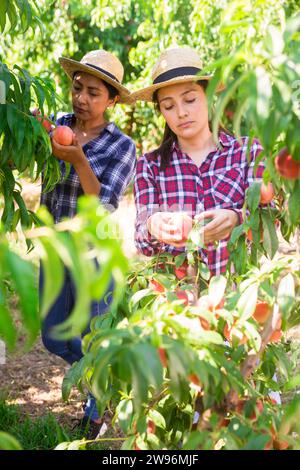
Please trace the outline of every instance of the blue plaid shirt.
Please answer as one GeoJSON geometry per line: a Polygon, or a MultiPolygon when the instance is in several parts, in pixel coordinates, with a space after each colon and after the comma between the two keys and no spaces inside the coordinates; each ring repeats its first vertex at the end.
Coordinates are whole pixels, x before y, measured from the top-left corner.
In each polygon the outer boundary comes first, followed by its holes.
{"type": "MultiPolygon", "coordinates": [[[[122,133],[114,123],[110,122],[101,131],[99,136],[82,146],[91,168],[101,184],[99,199],[103,206],[110,211],[115,210],[123,193],[133,177],[136,164],[136,151],[134,142],[126,135],[122,133]]],[[[64,217],[73,217],[76,213],[78,198],[84,193],[78,176],[72,164],[70,173],[66,179],[58,183],[52,191],[41,194],[41,204],[45,205],[53,216],[56,224],[64,217]]],[[[65,125],[71,127],[72,120],[74,119],[74,114],[65,114],[56,121],[57,125],[65,125]]],[[[59,160],[62,176],[65,176],[65,161],[59,160]]]]}

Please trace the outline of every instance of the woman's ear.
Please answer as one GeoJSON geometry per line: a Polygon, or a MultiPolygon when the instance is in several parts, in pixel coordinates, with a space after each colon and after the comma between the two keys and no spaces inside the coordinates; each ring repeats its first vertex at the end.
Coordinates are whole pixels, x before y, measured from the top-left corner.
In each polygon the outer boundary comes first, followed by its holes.
{"type": "Polygon", "coordinates": [[[118,102],[120,97],[119,96],[118,94],[116,97],[109,101],[111,102],[108,105],[108,107],[110,107],[114,108],[117,103],[118,102]]]}

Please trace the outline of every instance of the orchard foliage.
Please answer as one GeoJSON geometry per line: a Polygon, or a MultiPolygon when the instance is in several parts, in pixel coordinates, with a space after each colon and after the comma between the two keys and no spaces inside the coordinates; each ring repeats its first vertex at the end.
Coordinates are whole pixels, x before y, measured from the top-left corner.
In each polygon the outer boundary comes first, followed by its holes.
{"type": "Polygon", "coordinates": [[[39,209],[37,215],[39,226],[25,233],[35,248],[45,275],[44,290],[38,311],[38,297],[36,277],[36,269],[32,263],[11,250],[3,231],[1,235],[0,254],[1,267],[0,272],[0,333],[12,350],[16,346],[17,332],[14,320],[11,316],[9,305],[7,300],[12,292],[17,296],[22,317],[22,322],[28,334],[27,346],[31,346],[39,333],[41,319],[45,317],[60,291],[64,279],[65,269],[68,269],[76,287],[76,302],[69,318],[56,329],[55,333],[58,338],[69,338],[79,335],[87,327],[89,320],[89,305],[92,300],[100,300],[106,292],[112,279],[114,280],[113,301],[110,309],[112,314],[120,300],[127,270],[127,260],[121,250],[120,244],[117,239],[107,237],[107,228],[112,226],[107,213],[99,204],[97,198],[89,197],[80,199],[77,216],[71,220],[67,220],[54,226],[53,219],[44,206],[39,209]]]}
{"type": "MultiPolygon", "coordinates": [[[[235,135],[240,137],[242,133],[258,138],[264,149],[257,161],[264,158],[266,162],[266,169],[264,173],[264,183],[271,181],[276,194],[273,207],[260,204],[260,184],[255,184],[248,189],[245,205],[245,223],[234,230],[231,239],[231,250],[235,245],[236,251],[232,250],[232,261],[238,271],[245,272],[247,268],[247,252],[244,240],[249,229],[251,229],[253,241],[251,253],[251,263],[256,264],[258,253],[274,256],[278,247],[278,239],[275,228],[275,221],[280,222],[281,232],[284,238],[288,241],[300,222],[299,200],[300,196],[300,168],[299,121],[300,116],[299,95],[300,85],[299,76],[300,70],[299,65],[300,13],[287,20],[283,20],[279,27],[269,26],[265,36],[259,40],[247,36],[245,42],[233,53],[216,61],[207,71],[214,70],[214,78],[210,83],[207,94],[212,105],[217,84],[220,80],[226,87],[216,100],[212,128],[216,139],[219,123],[228,105],[233,114],[232,125],[235,135]],[[278,163],[278,154],[285,149],[285,157],[289,155],[293,163],[293,171],[284,170],[288,164],[283,155],[282,164],[278,163]]],[[[234,22],[226,27],[229,32],[235,29],[234,22]]]]}
{"type": "MultiPolygon", "coordinates": [[[[114,301],[109,314],[93,320],[90,333],[82,340],[85,356],[67,372],[63,386],[63,397],[68,399],[73,386],[92,392],[97,399],[100,412],[112,404],[115,412],[113,424],[118,424],[125,434],[123,449],[299,449],[299,395],[283,406],[275,405],[268,395],[270,391],[294,392],[300,381],[296,371],[299,353],[292,340],[288,339],[287,329],[300,324],[299,255],[283,256],[278,254],[278,227],[288,242],[299,227],[299,180],[296,166],[300,162],[299,129],[299,64],[300,22],[297,1],[259,0],[184,1],[158,0],[146,3],[142,0],[89,0],[85,2],[58,0],[6,0],[1,2],[0,87],[0,187],[4,203],[0,244],[0,333],[11,349],[15,347],[18,333],[11,315],[8,298],[15,293],[30,346],[38,335],[40,323],[60,291],[65,269],[69,269],[77,289],[77,299],[72,314],[56,331],[57,338],[68,338],[81,334],[88,322],[89,302],[102,298],[112,276],[115,282],[114,301]],[[43,207],[35,214],[27,210],[20,194],[19,178],[25,173],[36,180],[43,172],[49,190],[59,180],[58,163],[51,154],[50,141],[42,122],[52,113],[68,110],[57,94],[70,104],[68,95],[69,83],[57,61],[61,54],[79,60],[89,50],[103,47],[116,53],[124,64],[126,84],[133,90],[151,83],[150,72],[160,52],[175,43],[195,47],[203,59],[204,71],[214,74],[207,91],[211,110],[211,127],[215,135],[221,122],[239,137],[245,135],[259,139],[264,149],[260,157],[266,159],[264,182],[273,184],[274,198],[266,204],[261,195],[261,183],[256,182],[247,191],[244,209],[244,222],[233,231],[229,244],[231,265],[224,276],[213,277],[198,257],[198,248],[203,242],[196,224],[191,231],[187,244],[188,263],[182,255],[175,258],[162,254],[130,270],[108,215],[94,198],[80,198],[77,217],[54,225],[51,216],[43,207]],[[11,250],[6,231],[15,231],[20,220],[28,242],[34,246],[45,273],[45,291],[38,315],[37,288],[34,268],[30,261],[11,250]],[[218,81],[226,86],[220,94],[214,94],[218,81]],[[41,117],[30,113],[35,107],[40,109],[41,117]]],[[[113,117],[124,131],[133,137],[140,151],[155,147],[162,136],[163,121],[147,103],[137,103],[131,107],[115,108],[113,117]]],[[[12,448],[18,446],[8,435],[0,434],[1,445],[12,448]]],[[[87,441],[79,441],[59,448],[84,448],[87,441]]]]}
{"type": "Polygon", "coordinates": [[[41,24],[38,15],[37,17],[38,3],[36,0],[2,0],[0,6],[0,32],[2,33],[10,29],[16,33],[23,33],[28,30],[29,27],[31,27],[33,23],[41,24]]]}
{"type": "Polygon", "coordinates": [[[299,376],[295,379],[295,366],[300,355],[292,341],[280,342],[274,333],[279,329],[284,332],[299,322],[299,259],[283,257],[274,262],[268,262],[247,273],[237,286],[234,281],[221,276],[211,278],[200,263],[193,279],[188,274],[188,269],[185,265],[186,276],[179,281],[176,276],[183,257],[173,260],[171,256],[163,255],[128,275],[127,293],[120,308],[125,318],[113,329],[109,315],[93,320],[91,333],[85,336],[83,343],[85,357],[67,372],[63,385],[63,396],[68,399],[72,385],[77,385],[81,391],[87,388],[97,397],[100,414],[112,403],[118,402],[113,421],[121,427],[127,438],[123,445],[123,449],[180,449],[253,449],[276,448],[280,445],[299,448],[294,432],[299,433],[299,398],[289,405],[278,406],[267,396],[270,391],[292,390],[299,382],[299,376]],[[264,324],[258,323],[254,316],[258,299],[263,300],[270,306],[270,315],[264,324]],[[195,412],[200,414],[199,422],[194,422],[195,412]],[[233,335],[228,339],[226,331],[234,331],[233,335]],[[274,373],[277,373],[278,382],[274,381],[274,373]],[[294,414],[291,420],[291,406],[294,414]]]}
{"type": "MultiPolygon", "coordinates": [[[[27,210],[21,195],[21,188],[18,177],[24,173],[36,181],[44,171],[46,190],[51,189],[61,179],[58,161],[52,155],[49,137],[42,124],[30,111],[36,104],[44,115],[56,110],[56,98],[55,89],[52,81],[33,76],[16,62],[11,69],[0,58],[0,191],[4,198],[4,206],[1,220],[6,231],[14,231],[20,221],[24,230],[35,224],[35,216],[27,210]]],[[[1,18],[1,26],[3,31],[25,31],[37,18],[32,10],[32,4],[25,0],[20,0],[11,2],[5,1],[1,2],[2,13],[1,18]],[[23,13],[18,15],[18,9],[23,13]]]]}

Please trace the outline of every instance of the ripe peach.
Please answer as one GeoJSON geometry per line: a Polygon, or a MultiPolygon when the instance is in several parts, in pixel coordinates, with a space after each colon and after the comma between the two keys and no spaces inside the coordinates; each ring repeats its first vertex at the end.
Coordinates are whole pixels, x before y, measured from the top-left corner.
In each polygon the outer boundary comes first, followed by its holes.
{"type": "Polygon", "coordinates": [[[52,137],[58,144],[68,146],[72,144],[74,136],[74,134],[71,128],[67,126],[59,126],[54,129],[54,130],[52,134],[52,137]]]}
{"type": "Polygon", "coordinates": [[[278,342],[281,338],[283,334],[282,330],[275,330],[272,334],[269,341],[272,342],[278,342]]]}
{"type": "MultiPolygon", "coordinates": [[[[256,408],[252,411],[250,416],[248,416],[250,420],[254,421],[255,420],[259,417],[257,416],[262,413],[264,408],[264,404],[262,400],[258,399],[256,402],[255,407],[256,408]]],[[[247,401],[244,397],[243,399],[238,400],[238,402],[235,409],[240,414],[244,413],[244,410],[247,403],[247,401]]]]}
{"type": "Polygon", "coordinates": [[[199,315],[199,320],[201,325],[203,329],[207,331],[210,330],[210,323],[204,318],[200,316],[199,315]]]}
{"type": "Polygon", "coordinates": [[[44,119],[41,115],[41,113],[39,109],[35,108],[32,112],[32,115],[36,117],[37,117],[38,121],[40,121],[42,125],[48,133],[52,130],[52,126],[50,122],[46,119],[44,119]]]}
{"type": "Polygon", "coordinates": [[[182,290],[177,290],[176,293],[176,295],[179,300],[183,300],[184,302],[183,301],[184,306],[188,306],[189,304],[189,298],[187,292],[182,290]]]}
{"type": "Polygon", "coordinates": [[[221,418],[219,422],[218,423],[218,428],[227,427],[228,427],[230,423],[230,419],[225,418],[221,418]]]}
{"type": "Polygon", "coordinates": [[[233,120],[234,116],[234,111],[232,110],[228,110],[230,109],[224,111],[226,112],[224,112],[225,116],[230,120],[233,120]]]}
{"type": "Polygon", "coordinates": [[[190,231],[192,230],[193,222],[192,218],[185,213],[186,212],[173,212],[171,216],[171,222],[176,226],[181,237],[180,241],[187,241],[190,231]]]}
{"type": "Polygon", "coordinates": [[[276,439],[273,440],[273,446],[275,450],[285,450],[289,447],[289,443],[287,441],[281,440],[280,440],[276,438],[276,439]]]}
{"type": "Polygon", "coordinates": [[[161,293],[165,292],[165,290],[164,286],[157,281],[158,280],[152,279],[149,282],[149,289],[150,287],[153,291],[161,293]]]}
{"type": "Polygon", "coordinates": [[[160,359],[162,366],[166,368],[167,366],[167,357],[165,349],[161,347],[159,347],[158,350],[160,359]]]}
{"type": "Polygon", "coordinates": [[[282,322],[282,318],[280,317],[277,322],[275,331],[272,334],[269,341],[272,342],[276,342],[280,340],[283,334],[282,329],[281,331],[282,322]]]}
{"type": "Polygon", "coordinates": [[[259,300],[258,299],[255,310],[253,314],[253,317],[258,323],[263,324],[265,323],[272,311],[271,307],[270,306],[267,302],[259,300]]]}
{"type": "Polygon", "coordinates": [[[155,423],[151,420],[150,419],[147,423],[147,428],[146,430],[147,434],[155,434],[156,427],[155,423]]]}
{"type": "Polygon", "coordinates": [[[271,182],[268,182],[267,185],[263,183],[262,182],[260,193],[260,203],[263,204],[269,204],[272,200],[274,197],[274,190],[273,186],[271,182]]]}
{"type": "MultiPolygon", "coordinates": [[[[252,229],[250,228],[247,233],[246,236],[247,239],[252,242],[253,240],[253,238],[252,229]]],[[[260,238],[260,242],[264,241],[263,240],[263,230],[261,229],[260,233],[261,237],[260,238]]]]}
{"type": "Polygon", "coordinates": [[[175,266],[174,272],[176,277],[180,280],[186,277],[187,275],[188,262],[186,261],[184,261],[184,262],[181,266],[177,268],[175,266]]]}
{"type": "Polygon", "coordinates": [[[188,377],[189,381],[193,383],[194,385],[201,386],[201,383],[197,375],[195,374],[192,374],[188,375],[188,377]]]}
{"type": "Polygon", "coordinates": [[[287,147],[283,147],[278,154],[275,159],[275,166],[277,170],[280,175],[287,179],[295,180],[300,177],[300,162],[296,161],[289,153],[287,147]]]}

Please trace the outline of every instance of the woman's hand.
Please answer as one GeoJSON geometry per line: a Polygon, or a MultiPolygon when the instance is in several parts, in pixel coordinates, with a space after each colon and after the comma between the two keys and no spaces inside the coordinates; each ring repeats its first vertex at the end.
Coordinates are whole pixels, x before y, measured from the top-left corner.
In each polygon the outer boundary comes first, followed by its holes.
{"type": "Polygon", "coordinates": [[[81,146],[78,141],[74,134],[72,145],[67,146],[58,144],[53,138],[51,139],[52,147],[52,151],[54,156],[59,159],[71,163],[75,167],[81,164],[86,158],[81,146]]]}
{"type": "Polygon", "coordinates": [[[182,247],[186,245],[186,241],[182,240],[182,229],[173,223],[174,216],[174,212],[157,212],[148,218],[147,222],[147,226],[148,230],[155,238],[161,242],[177,247],[182,247]]]}
{"type": "Polygon", "coordinates": [[[209,210],[195,216],[195,220],[201,223],[206,219],[212,219],[206,225],[200,228],[200,234],[203,234],[204,240],[204,244],[213,243],[213,242],[228,238],[238,222],[238,217],[237,213],[232,210],[228,209],[216,209],[214,210],[209,210]]]}

